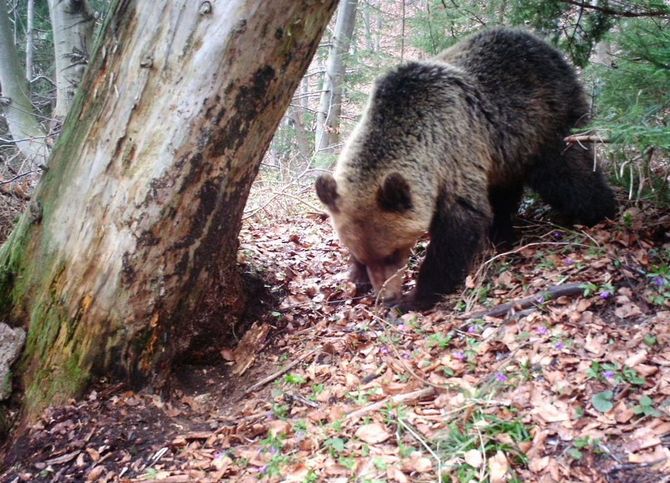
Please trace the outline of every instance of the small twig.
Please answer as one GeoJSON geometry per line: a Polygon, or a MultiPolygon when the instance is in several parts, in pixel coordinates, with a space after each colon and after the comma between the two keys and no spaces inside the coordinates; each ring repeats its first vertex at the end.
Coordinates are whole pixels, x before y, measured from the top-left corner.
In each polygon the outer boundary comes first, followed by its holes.
{"type": "Polygon", "coordinates": [[[398,424],[404,428],[407,431],[426,449],[437,462],[437,469],[438,483],[442,483],[442,463],[440,458],[419,434],[399,417],[397,419],[398,424]]]}
{"type": "Polygon", "coordinates": [[[263,379],[250,387],[243,393],[242,398],[253,392],[257,390],[276,379],[290,370],[306,359],[310,357],[321,350],[321,346],[309,352],[302,355],[278,371],[263,379]]]}
{"type": "Polygon", "coordinates": [[[379,410],[388,404],[409,403],[414,402],[419,400],[436,394],[437,390],[433,387],[428,387],[412,392],[399,394],[374,403],[350,413],[346,417],[346,419],[356,419],[366,415],[371,412],[379,410]]]}
{"type": "Polygon", "coordinates": [[[35,171],[31,170],[26,172],[19,174],[8,180],[0,181],[0,186],[2,185],[9,184],[21,178],[29,175],[33,173],[35,171]]]}
{"type": "Polygon", "coordinates": [[[563,296],[575,296],[584,293],[584,282],[573,283],[553,286],[544,291],[522,299],[498,305],[491,309],[474,312],[459,316],[462,319],[472,319],[484,317],[499,317],[507,315],[511,310],[524,310],[532,307],[563,296]]]}
{"type": "Polygon", "coordinates": [[[572,135],[564,138],[564,141],[568,143],[610,143],[611,141],[598,135],[572,135]]]}

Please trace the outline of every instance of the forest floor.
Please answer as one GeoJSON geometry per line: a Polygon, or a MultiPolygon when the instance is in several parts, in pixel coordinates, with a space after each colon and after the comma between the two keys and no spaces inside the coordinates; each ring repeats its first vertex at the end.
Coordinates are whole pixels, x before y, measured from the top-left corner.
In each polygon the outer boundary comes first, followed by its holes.
{"type": "MultiPolygon", "coordinates": [[[[271,291],[282,295],[281,304],[251,327],[237,348],[222,347],[220,362],[210,366],[181,367],[175,376],[170,399],[101,382],[80,401],[49,410],[7,453],[2,481],[319,481],[403,482],[440,481],[517,481],[670,482],[670,214],[646,209],[629,209],[616,221],[587,230],[559,228],[546,222],[524,223],[516,249],[506,253],[489,252],[468,279],[462,292],[448,297],[440,308],[429,312],[400,314],[376,305],[373,296],[352,299],[354,288],[345,278],[346,258],[325,218],[315,215],[245,227],[241,236],[240,262],[260,268],[271,291]]],[[[418,261],[425,242],[417,250],[418,261]]]]}

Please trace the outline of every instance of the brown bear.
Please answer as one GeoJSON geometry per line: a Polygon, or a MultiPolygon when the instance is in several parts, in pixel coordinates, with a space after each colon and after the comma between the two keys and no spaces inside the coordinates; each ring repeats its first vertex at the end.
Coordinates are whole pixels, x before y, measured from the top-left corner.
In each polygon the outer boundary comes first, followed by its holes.
{"type": "Polygon", "coordinates": [[[513,239],[512,218],[518,208],[525,184],[538,193],[543,199],[572,222],[592,225],[616,212],[614,195],[594,161],[592,149],[581,145],[566,145],[564,139],[574,128],[586,125],[589,111],[586,97],[574,71],[557,50],[527,31],[501,28],[476,34],[427,61],[409,62],[395,68],[377,80],[365,111],[337,161],[333,175],[325,174],[316,179],[316,194],[327,207],[340,240],[351,251],[351,279],[359,285],[371,284],[387,303],[409,309],[431,308],[442,295],[453,292],[464,279],[488,235],[494,243],[513,239]],[[413,293],[402,297],[401,273],[416,242],[427,231],[431,236],[413,293]]]}

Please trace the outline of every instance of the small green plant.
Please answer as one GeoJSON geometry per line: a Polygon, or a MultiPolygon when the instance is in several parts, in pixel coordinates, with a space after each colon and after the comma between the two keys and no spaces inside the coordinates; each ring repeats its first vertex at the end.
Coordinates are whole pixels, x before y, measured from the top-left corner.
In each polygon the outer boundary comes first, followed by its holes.
{"type": "Polygon", "coordinates": [[[441,349],[445,349],[449,347],[453,338],[451,334],[435,333],[428,337],[428,343],[429,347],[433,347],[437,346],[441,349]]]}
{"type": "Polygon", "coordinates": [[[399,443],[398,448],[398,453],[401,458],[409,458],[416,450],[416,448],[410,445],[406,445],[402,443],[399,443]]]}
{"type": "Polygon", "coordinates": [[[600,379],[613,385],[625,382],[635,385],[644,385],[646,381],[635,369],[627,367],[621,368],[617,364],[611,363],[601,363],[597,361],[593,361],[587,373],[588,377],[592,379],[600,379]]]}
{"type": "Polygon", "coordinates": [[[317,483],[319,480],[319,476],[317,472],[312,469],[310,469],[304,479],[304,483],[317,483]]]}
{"type": "Polygon", "coordinates": [[[345,456],[338,458],[338,463],[345,467],[351,471],[353,472],[356,468],[357,464],[357,459],[353,457],[343,457],[345,456]]]}
{"type": "Polygon", "coordinates": [[[658,344],[657,337],[653,334],[650,333],[645,335],[643,341],[647,346],[652,347],[658,344]]]}
{"type": "Polygon", "coordinates": [[[328,439],[324,441],[324,446],[329,452],[332,457],[338,457],[345,450],[346,440],[342,438],[337,437],[333,437],[328,439]]]}
{"type": "Polygon", "coordinates": [[[331,427],[334,432],[338,433],[342,432],[344,425],[344,421],[343,419],[339,419],[331,423],[331,427]]]}
{"type": "Polygon", "coordinates": [[[285,419],[288,417],[290,408],[289,409],[288,405],[282,404],[273,404],[272,409],[273,412],[276,417],[280,419],[285,419]]]}
{"type": "Polygon", "coordinates": [[[310,397],[313,401],[314,400],[323,392],[325,388],[324,384],[320,383],[317,383],[312,385],[312,393],[310,397]]]}
{"type": "Polygon", "coordinates": [[[613,400],[614,392],[610,390],[606,390],[596,394],[592,397],[591,401],[595,409],[600,412],[604,413],[608,412],[614,408],[613,400]]]}
{"type": "Polygon", "coordinates": [[[283,469],[286,465],[290,463],[290,457],[286,455],[282,454],[275,454],[267,464],[265,468],[265,473],[270,477],[279,477],[283,475],[283,469]]]}
{"type": "Polygon", "coordinates": [[[592,439],[589,435],[584,437],[576,438],[573,442],[573,444],[567,451],[568,456],[575,460],[581,460],[583,456],[583,450],[590,450],[596,453],[601,453],[602,451],[600,441],[599,439],[592,439]]]}
{"type": "Polygon", "coordinates": [[[285,435],[279,433],[276,434],[269,434],[265,439],[261,440],[261,446],[272,449],[277,451],[281,451],[286,444],[285,439],[285,435]]]}
{"type": "Polygon", "coordinates": [[[642,395],[639,401],[639,404],[633,407],[632,410],[635,414],[640,415],[655,417],[660,417],[661,413],[654,407],[654,401],[648,395],[642,395]]]}
{"type": "Polygon", "coordinates": [[[626,211],[623,215],[622,217],[622,221],[624,225],[627,229],[632,229],[633,225],[633,216],[631,212],[630,211],[626,211]]]}
{"type": "Polygon", "coordinates": [[[294,430],[297,432],[301,432],[306,433],[308,429],[307,422],[304,420],[299,420],[295,422],[294,426],[294,430]]]}
{"type": "Polygon", "coordinates": [[[368,391],[355,390],[357,391],[352,391],[347,394],[347,398],[359,405],[366,405],[369,401],[369,395],[368,391]]]}
{"type": "Polygon", "coordinates": [[[284,379],[287,384],[296,385],[301,385],[305,383],[307,379],[303,376],[298,374],[291,373],[289,373],[285,375],[284,379]]]}
{"type": "Polygon", "coordinates": [[[142,476],[143,479],[148,480],[156,480],[158,476],[158,470],[152,467],[147,469],[146,469],[145,473],[142,476]]]}
{"type": "MultiPolygon", "coordinates": [[[[527,465],[527,456],[519,449],[518,444],[532,440],[529,428],[522,421],[514,419],[504,419],[477,410],[472,413],[468,420],[450,424],[448,432],[436,442],[440,455],[446,460],[451,460],[462,457],[466,452],[472,450],[483,451],[487,458],[493,456],[499,451],[503,452],[511,462],[517,465],[527,465]]],[[[479,481],[479,470],[465,463],[461,463],[452,470],[451,477],[455,477],[460,481],[479,481]]]]}
{"type": "Polygon", "coordinates": [[[535,256],[538,261],[537,267],[544,271],[548,271],[556,269],[556,263],[554,259],[546,256],[543,252],[540,252],[535,256]]]}

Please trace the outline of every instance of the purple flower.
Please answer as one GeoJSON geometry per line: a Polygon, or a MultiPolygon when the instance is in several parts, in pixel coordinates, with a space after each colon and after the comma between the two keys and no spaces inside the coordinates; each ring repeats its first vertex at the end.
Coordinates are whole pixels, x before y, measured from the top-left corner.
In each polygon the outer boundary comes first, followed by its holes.
{"type": "Polygon", "coordinates": [[[540,326],[536,328],[536,330],[537,334],[542,335],[546,335],[549,333],[548,329],[544,326],[540,326]]]}
{"type": "Polygon", "coordinates": [[[468,333],[470,334],[474,334],[478,332],[478,330],[476,326],[472,325],[468,327],[468,333]]]}
{"type": "Polygon", "coordinates": [[[611,299],[612,294],[609,290],[604,290],[599,293],[599,297],[603,300],[608,300],[610,297],[611,299]]]}
{"type": "Polygon", "coordinates": [[[390,349],[386,346],[382,346],[380,349],[380,353],[383,355],[388,355],[390,351],[388,350],[390,349]]]}
{"type": "Polygon", "coordinates": [[[656,276],[652,278],[652,283],[658,287],[663,287],[667,284],[667,280],[662,276],[656,276]]]}
{"type": "Polygon", "coordinates": [[[561,341],[559,341],[555,344],[555,348],[559,350],[563,350],[565,348],[565,344],[561,341]]]}
{"type": "Polygon", "coordinates": [[[461,361],[464,361],[466,358],[465,354],[461,351],[457,351],[453,353],[454,358],[455,358],[461,361]]]}
{"type": "Polygon", "coordinates": [[[504,374],[499,372],[496,375],[496,380],[503,383],[508,381],[508,377],[504,374]]]}
{"type": "Polygon", "coordinates": [[[567,266],[570,266],[574,264],[575,262],[572,258],[568,257],[567,256],[564,260],[564,264],[567,266]]]}
{"type": "Polygon", "coordinates": [[[555,240],[559,240],[563,239],[563,232],[558,230],[552,232],[552,236],[555,240]]]}
{"type": "Polygon", "coordinates": [[[609,370],[608,371],[604,371],[603,374],[604,377],[609,380],[613,379],[615,377],[615,373],[613,371],[609,370]]]}

